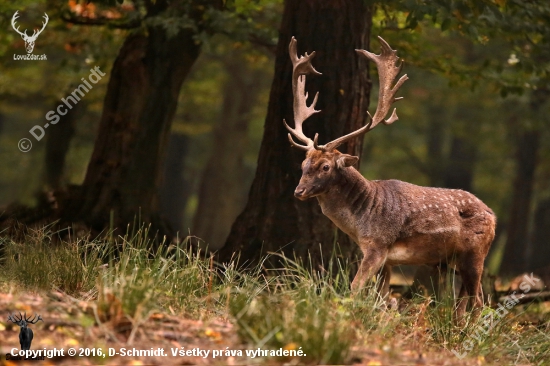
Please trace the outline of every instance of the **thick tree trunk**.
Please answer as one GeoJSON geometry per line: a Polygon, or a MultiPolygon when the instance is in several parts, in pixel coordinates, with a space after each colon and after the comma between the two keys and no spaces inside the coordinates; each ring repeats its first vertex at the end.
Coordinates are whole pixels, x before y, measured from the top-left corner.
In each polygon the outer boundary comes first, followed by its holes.
{"type": "MultiPolygon", "coordinates": [[[[146,30],[130,34],[122,47],[112,69],[97,138],[81,192],[81,199],[74,202],[74,206],[65,212],[66,219],[81,220],[100,230],[108,226],[112,215],[115,227],[124,228],[136,218],[143,222],[152,223],[154,228],[169,231],[158,218],[159,207],[157,194],[162,176],[162,162],[165,155],[171,123],[175,112],[181,85],[199,55],[200,45],[193,39],[197,31],[185,27],[174,35],[169,35],[163,26],[149,26],[146,30]]],[[[169,7],[166,1],[157,1],[148,5],[148,16],[158,15],[169,7]]],[[[169,4],[177,11],[186,2],[173,2],[169,4]]],[[[191,19],[201,19],[200,14],[190,13],[191,19]]]]}
{"type": "MultiPolygon", "coordinates": [[[[312,65],[324,75],[308,77],[307,85],[310,103],[317,90],[320,94],[317,106],[322,112],[311,117],[304,125],[305,134],[312,137],[319,132],[319,142],[323,143],[363,126],[366,122],[366,111],[368,106],[370,85],[367,63],[355,53],[354,49],[369,49],[368,45],[371,18],[371,10],[362,0],[300,1],[286,0],[276,56],[275,73],[259,156],[257,172],[250,191],[247,205],[234,224],[225,245],[220,252],[220,261],[229,261],[234,253],[240,252],[240,261],[250,263],[257,260],[268,252],[282,250],[287,256],[295,255],[307,262],[309,251],[315,269],[322,263],[326,265],[337,242],[340,246],[344,257],[349,258],[356,252],[356,245],[345,235],[337,230],[330,220],[323,215],[315,198],[302,203],[293,197],[293,192],[301,176],[300,165],[305,156],[302,150],[291,149],[282,120],[286,119],[292,125],[292,101],[291,78],[292,68],[288,52],[288,46],[292,35],[298,40],[298,53],[317,51],[312,65]]],[[[362,139],[357,139],[340,150],[344,152],[360,156],[362,139]]]]}
{"type": "Polygon", "coordinates": [[[235,219],[246,203],[246,193],[249,186],[244,183],[245,168],[243,164],[243,159],[247,145],[248,126],[250,121],[251,113],[257,99],[258,91],[262,84],[260,80],[262,74],[261,70],[255,70],[249,67],[244,57],[239,51],[234,51],[224,62],[228,77],[224,90],[224,99],[219,122],[214,131],[214,143],[213,150],[202,176],[199,194],[199,203],[195,216],[192,234],[202,239],[212,251],[223,246],[235,219]]]}

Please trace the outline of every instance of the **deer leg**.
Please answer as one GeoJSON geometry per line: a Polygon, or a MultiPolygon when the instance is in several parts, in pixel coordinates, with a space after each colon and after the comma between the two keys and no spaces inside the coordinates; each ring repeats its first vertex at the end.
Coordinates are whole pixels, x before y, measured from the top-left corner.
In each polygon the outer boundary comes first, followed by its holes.
{"type": "Polygon", "coordinates": [[[464,280],[460,290],[459,295],[456,306],[456,319],[461,318],[464,314],[466,310],[467,304],[469,299],[467,297],[467,291],[464,282],[464,280]]]}
{"type": "Polygon", "coordinates": [[[386,256],[379,251],[373,250],[363,250],[364,256],[356,275],[351,285],[351,289],[354,294],[364,287],[365,283],[369,279],[380,270],[384,263],[386,256]]]}
{"type": "Polygon", "coordinates": [[[457,316],[462,317],[466,311],[467,305],[471,298],[473,301],[473,306],[477,308],[481,307],[483,303],[480,296],[481,286],[481,280],[483,268],[483,257],[479,257],[474,255],[466,255],[460,262],[458,265],[460,274],[462,279],[462,285],[456,309],[457,316]]]}
{"type": "Polygon", "coordinates": [[[384,264],[382,268],[380,275],[379,292],[382,297],[382,298],[389,299],[390,291],[391,266],[384,264]]]}

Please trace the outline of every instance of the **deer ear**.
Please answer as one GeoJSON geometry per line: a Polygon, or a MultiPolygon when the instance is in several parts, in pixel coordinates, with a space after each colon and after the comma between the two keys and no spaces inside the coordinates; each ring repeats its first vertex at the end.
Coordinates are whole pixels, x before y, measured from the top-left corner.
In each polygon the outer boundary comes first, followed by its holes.
{"type": "Polygon", "coordinates": [[[338,157],[337,162],[337,166],[338,168],[342,168],[349,167],[357,163],[359,159],[359,157],[346,154],[340,154],[342,155],[338,157]]]}

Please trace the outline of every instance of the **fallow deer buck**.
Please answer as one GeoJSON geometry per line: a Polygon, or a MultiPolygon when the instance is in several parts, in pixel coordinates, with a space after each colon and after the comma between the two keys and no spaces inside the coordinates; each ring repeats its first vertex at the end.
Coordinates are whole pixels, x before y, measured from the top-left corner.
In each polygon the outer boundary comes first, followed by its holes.
{"type": "Polygon", "coordinates": [[[495,235],[496,217],[491,209],[471,193],[462,190],[425,187],[418,186],[397,180],[367,180],[353,166],[359,158],[339,152],[336,148],[347,141],[356,138],[373,129],[380,123],[388,125],[398,120],[395,108],[389,119],[384,120],[392,103],[400,99],[395,97],[396,92],[408,78],[405,74],[393,85],[403,65],[395,66],[399,58],[386,42],[379,36],[382,49],[380,56],[360,49],[355,51],[376,64],[380,80],[378,105],[374,116],[368,115],[370,120],[364,127],[323,145],[318,145],[318,133],[312,140],[304,135],[302,128],[303,121],[318,111],[314,109],[318,96],[318,92],[311,105],[307,106],[307,96],[305,92],[306,74],[319,74],[310,63],[316,52],[297,57],[297,42],[293,36],[289,46],[290,57],[293,65],[292,85],[293,91],[294,129],[282,120],[289,132],[288,138],[293,146],[306,151],[306,157],[302,164],[302,176],[294,194],[300,201],[316,197],[324,214],[339,228],[353,239],[359,246],[364,256],[351,286],[354,293],[360,290],[368,279],[380,271],[382,284],[380,288],[382,296],[388,295],[391,266],[400,264],[429,265],[449,264],[457,268],[462,278],[462,285],[456,310],[458,316],[464,315],[470,297],[476,307],[481,305],[481,279],[484,261],[495,235]],[[296,143],[292,136],[303,144],[296,143]]]}

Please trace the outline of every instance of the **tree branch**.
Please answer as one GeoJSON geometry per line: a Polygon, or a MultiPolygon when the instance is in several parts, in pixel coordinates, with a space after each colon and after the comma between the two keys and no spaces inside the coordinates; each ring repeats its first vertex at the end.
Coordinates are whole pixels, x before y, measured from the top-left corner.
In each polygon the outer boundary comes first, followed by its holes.
{"type": "Polygon", "coordinates": [[[262,38],[255,34],[250,34],[249,37],[249,42],[251,43],[265,48],[270,54],[275,55],[276,51],[277,45],[262,38]]]}
{"type": "Polygon", "coordinates": [[[71,12],[62,12],[61,15],[61,19],[66,22],[73,24],[81,25],[96,26],[107,26],[111,28],[122,29],[131,29],[138,28],[142,24],[143,18],[140,17],[133,20],[117,23],[117,20],[112,19],[103,17],[93,19],[88,17],[78,16],[71,12]]]}

